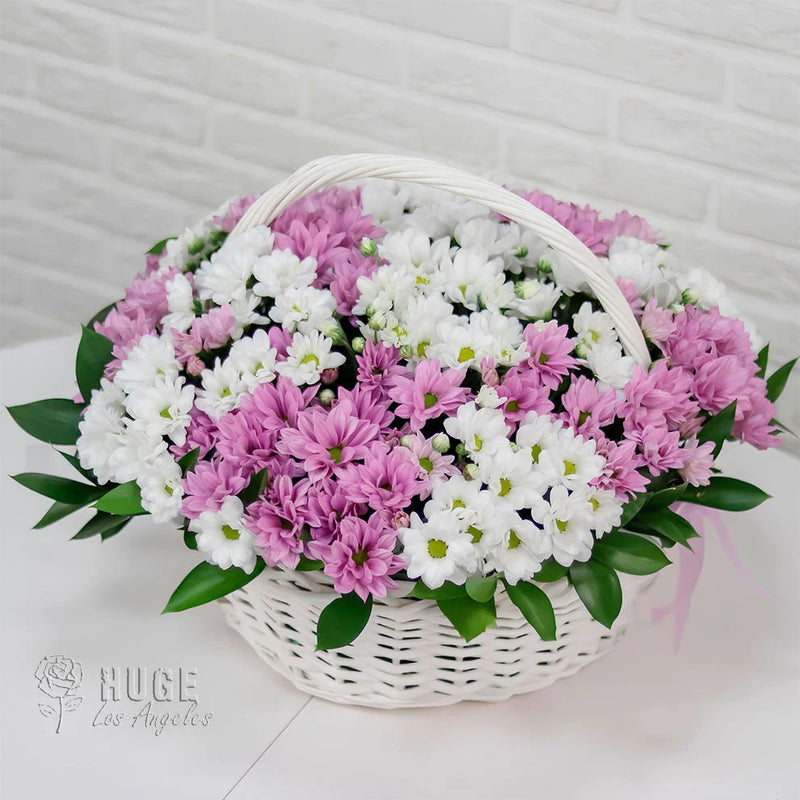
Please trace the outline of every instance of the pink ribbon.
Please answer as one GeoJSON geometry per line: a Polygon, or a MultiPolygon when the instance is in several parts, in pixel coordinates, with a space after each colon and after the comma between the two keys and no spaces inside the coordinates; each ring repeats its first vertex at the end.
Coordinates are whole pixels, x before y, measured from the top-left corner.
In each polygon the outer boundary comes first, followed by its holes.
{"type": "Polygon", "coordinates": [[[679,547],[678,582],[674,599],[666,606],[652,610],[652,620],[657,623],[663,621],[668,615],[673,615],[673,642],[676,653],[679,648],[685,626],[688,619],[692,597],[702,570],[705,551],[705,527],[708,522],[716,529],[723,550],[731,563],[744,580],[761,595],[775,602],[781,602],[760,586],[747,571],[737,554],[721,514],[718,510],[687,503],[675,503],[671,508],[690,522],[700,536],[691,541],[693,550],[679,547]]]}

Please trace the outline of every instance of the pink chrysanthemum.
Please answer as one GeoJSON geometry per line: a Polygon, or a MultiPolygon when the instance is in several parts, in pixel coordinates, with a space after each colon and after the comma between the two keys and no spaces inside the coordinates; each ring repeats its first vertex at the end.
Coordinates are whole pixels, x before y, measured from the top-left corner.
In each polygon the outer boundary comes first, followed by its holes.
{"type": "Polygon", "coordinates": [[[245,518],[246,525],[252,531],[263,550],[263,558],[269,566],[281,565],[292,569],[296,566],[303,551],[303,543],[301,537],[307,514],[306,495],[309,482],[304,480],[295,482],[287,475],[280,475],[270,481],[268,499],[256,501],[248,506],[245,518]]]}
{"type": "Polygon", "coordinates": [[[696,438],[692,439],[684,443],[683,450],[684,462],[679,471],[682,479],[687,483],[694,486],[700,486],[707,485],[710,481],[711,471],[714,461],[713,451],[715,442],[707,442],[700,444],[696,438]]]}
{"type": "Polygon", "coordinates": [[[674,431],[684,422],[697,416],[698,406],[691,398],[692,376],[685,370],[678,367],[670,369],[665,361],[661,360],[654,363],[649,371],[640,366],[636,366],[632,378],[624,388],[626,402],[620,414],[625,417],[625,431],[641,430],[648,425],[665,427],[674,431]]]}
{"type": "Polygon", "coordinates": [[[421,499],[425,499],[429,496],[431,489],[431,484],[437,481],[442,481],[459,473],[458,468],[454,466],[454,456],[442,454],[435,450],[430,440],[418,433],[409,435],[402,440],[404,445],[419,465],[419,478],[429,483],[428,487],[420,493],[421,499]]]}
{"type": "Polygon", "coordinates": [[[369,521],[353,516],[346,517],[340,525],[338,537],[331,543],[323,557],[325,574],[333,578],[334,589],[344,595],[354,591],[364,602],[370,594],[377,598],[385,598],[387,591],[398,588],[390,576],[402,568],[404,561],[393,553],[397,538],[394,530],[384,526],[379,516],[374,514],[369,521]]]}
{"type": "Polygon", "coordinates": [[[527,351],[529,357],[525,364],[531,369],[537,372],[543,384],[553,390],[557,389],[565,375],[577,366],[577,360],[571,355],[573,344],[568,335],[568,326],[559,326],[556,321],[550,321],[544,325],[528,324],[524,331],[527,351]]]}
{"type": "Polygon", "coordinates": [[[619,499],[624,500],[644,490],[650,481],[647,477],[636,471],[644,465],[643,461],[636,451],[637,443],[626,439],[619,443],[606,438],[598,438],[596,442],[596,452],[607,460],[602,476],[590,482],[596,487],[613,491],[619,499]]]}
{"type": "Polygon", "coordinates": [[[339,479],[341,484],[351,502],[368,504],[372,510],[394,512],[404,509],[412,500],[426,490],[427,482],[419,479],[419,467],[407,449],[402,447],[389,450],[385,445],[375,442],[370,448],[369,455],[363,464],[351,464],[339,479]]]}
{"type": "Polygon", "coordinates": [[[462,370],[448,369],[442,373],[439,360],[435,360],[420,362],[413,374],[407,377],[399,376],[394,379],[394,383],[388,390],[389,395],[398,405],[396,412],[397,416],[410,420],[412,430],[420,430],[428,420],[435,419],[444,414],[452,414],[468,399],[469,389],[461,386],[466,373],[462,370]]]}
{"type": "Polygon", "coordinates": [[[184,497],[181,507],[181,513],[191,519],[196,519],[205,510],[218,511],[225,497],[238,494],[248,485],[249,479],[236,467],[218,458],[214,461],[199,461],[193,470],[187,473],[183,480],[184,497]]]}
{"type": "Polygon", "coordinates": [[[638,444],[638,449],[645,464],[653,475],[657,476],[666,471],[683,467],[687,454],[680,448],[680,433],[676,431],[670,431],[663,427],[647,425],[643,428],[632,432],[627,437],[638,444]]]}
{"type": "Polygon", "coordinates": [[[363,353],[355,357],[358,365],[357,378],[360,386],[367,388],[383,388],[391,386],[396,378],[406,375],[406,369],[400,365],[400,354],[398,348],[367,340],[363,353]]]}
{"type": "Polygon", "coordinates": [[[342,520],[349,516],[363,516],[367,511],[367,506],[363,504],[353,503],[339,484],[331,479],[311,483],[307,495],[307,508],[306,517],[313,539],[306,544],[310,557],[319,559],[325,548],[338,533],[342,520]]]}
{"type": "Polygon", "coordinates": [[[662,348],[675,331],[676,324],[674,318],[674,313],[669,309],[660,308],[655,298],[651,298],[645,306],[641,318],[641,329],[649,341],[662,348]]]}
{"type": "Polygon", "coordinates": [[[524,419],[527,413],[532,411],[539,415],[548,414],[553,411],[554,406],[550,398],[550,391],[541,381],[538,372],[527,369],[512,369],[507,372],[502,381],[495,387],[498,395],[502,402],[500,407],[503,411],[507,422],[511,424],[517,423],[524,419]]]}
{"type": "Polygon", "coordinates": [[[611,389],[601,390],[595,380],[581,376],[572,382],[562,398],[564,410],[558,417],[570,425],[574,431],[588,438],[593,438],[602,434],[602,428],[613,423],[623,408],[623,404],[618,398],[615,390],[611,389]]]}
{"type": "Polygon", "coordinates": [[[285,428],[277,445],[278,452],[302,460],[305,470],[314,481],[325,478],[334,473],[339,474],[349,464],[356,460],[363,460],[368,454],[367,445],[377,437],[379,432],[378,425],[364,421],[353,415],[348,404],[337,404],[333,409],[327,410],[319,406],[306,409],[297,416],[296,428],[285,428]]]}

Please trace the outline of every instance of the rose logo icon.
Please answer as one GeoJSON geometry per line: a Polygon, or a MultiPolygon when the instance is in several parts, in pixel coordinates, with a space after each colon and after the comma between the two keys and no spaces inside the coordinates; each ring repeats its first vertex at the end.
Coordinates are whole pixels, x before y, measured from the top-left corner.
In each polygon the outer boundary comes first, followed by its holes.
{"type": "Polygon", "coordinates": [[[36,668],[35,675],[40,690],[55,701],[54,703],[39,703],[38,707],[41,714],[47,718],[57,717],[56,733],[60,733],[64,713],[76,710],[80,705],[83,698],[77,695],[82,679],[82,669],[81,664],[65,656],[58,655],[44,657],[36,668]]]}

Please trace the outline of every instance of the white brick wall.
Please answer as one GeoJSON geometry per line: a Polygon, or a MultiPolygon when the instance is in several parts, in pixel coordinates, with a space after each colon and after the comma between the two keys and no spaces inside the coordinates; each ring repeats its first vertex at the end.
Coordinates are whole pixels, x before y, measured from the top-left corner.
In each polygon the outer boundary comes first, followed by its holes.
{"type": "MultiPolygon", "coordinates": [[[[800,282],[800,6],[796,0],[136,0],[0,0],[0,113],[2,117],[2,343],[7,344],[64,332],[117,296],[141,261],[141,251],[233,193],[258,192],[312,156],[356,150],[397,150],[431,155],[613,211],[623,206],[648,216],[687,258],[703,263],[728,282],[783,360],[797,353],[800,282]]],[[[780,408],[783,421],[800,430],[798,379],[780,408]]]]}

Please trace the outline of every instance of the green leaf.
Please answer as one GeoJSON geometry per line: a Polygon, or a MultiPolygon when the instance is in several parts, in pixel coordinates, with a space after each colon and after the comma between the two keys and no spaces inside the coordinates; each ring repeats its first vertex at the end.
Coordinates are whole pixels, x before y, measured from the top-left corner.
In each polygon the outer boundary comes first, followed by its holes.
{"type": "MultiPolygon", "coordinates": [[[[683,517],[667,508],[662,508],[652,511],[646,510],[628,525],[631,529],[642,533],[655,534],[664,537],[670,541],[681,544],[691,550],[689,539],[699,536],[691,524],[683,517]]],[[[686,497],[687,493],[682,496],[686,497]]]]}
{"type": "Polygon", "coordinates": [[[734,423],[737,401],[735,399],[732,403],[710,418],[702,427],[698,435],[698,440],[702,443],[710,441],[715,443],[713,454],[715,458],[718,456],[726,439],[731,435],[734,423]]]}
{"type": "Polygon", "coordinates": [[[538,582],[554,582],[567,576],[568,568],[563,566],[552,558],[543,561],[540,571],[533,576],[532,580],[538,582]]]}
{"type": "Polygon", "coordinates": [[[130,520],[130,517],[120,518],[120,516],[98,511],[71,539],[85,539],[101,534],[118,527],[130,520]]]}
{"type": "Polygon", "coordinates": [[[364,629],[369,619],[372,608],[372,598],[370,594],[365,603],[354,591],[335,599],[324,608],[320,615],[317,628],[317,650],[328,650],[341,648],[353,642],[364,629]]]}
{"type": "Polygon", "coordinates": [[[256,501],[264,492],[268,484],[268,469],[264,468],[255,474],[251,479],[247,487],[239,493],[238,497],[241,499],[243,505],[246,506],[256,501]]]}
{"type": "Polygon", "coordinates": [[[107,363],[111,360],[113,344],[109,339],[89,328],[84,326],[76,357],[76,377],[80,393],[85,403],[90,402],[92,390],[98,389],[107,363]]]}
{"type": "Polygon", "coordinates": [[[671,563],[661,548],[652,542],[637,535],[619,531],[612,531],[595,543],[592,554],[592,558],[609,567],[624,573],[636,575],[646,575],[654,573],[671,563]]]}
{"type": "Polygon", "coordinates": [[[317,571],[323,569],[324,563],[320,560],[311,559],[303,554],[300,554],[300,558],[298,563],[295,568],[295,571],[317,571]]]}
{"type": "Polygon", "coordinates": [[[203,561],[189,573],[172,594],[162,613],[169,613],[181,611],[201,605],[224,596],[244,586],[257,577],[265,568],[265,562],[259,558],[252,573],[247,573],[235,566],[224,570],[217,566],[203,561]]]}
{"type": "Polygon", "coordinates": [[[101,540],[104,541],[119,533],[124,527],[128,525],[131,520],[131,517],[121,518],[117,517],[118,520],[122,520],[115,525],[101,533],[101,540]]]}
{"type": "Polygon", "coordinates": [[[784,432],[796,438],[798,438],[796,433],[778,420],[776,419],[771,420],[771,424],[777,427],[784,432]]]}
{"type": "Polygon", "coordinates": [[[20,484],[31,490],[64,504],[73,505],[86,505],[101,496],[104,490],[94,486],[58,476],[54,476],[37,473],[21,473],[11,477],[20,484]]]}
{"type": "Polygon", "coordinates": [[[771,497],[756,486],[741,480],[729,477],[719,476],[713,476],[707,486],[690,488],[683,497],[684,501],[728,511],[745,511],[756,507],[771,497]]]}
{"type": "Polygon", "coordinates": [[[181,469],[184,476],[194,468],[197,462],[200,452],[200,447],[198,446],[188,452],[177,461],[178,465],[181,469]]]}
{"type": "Polygon", "coordinates": [[[31,436],[54,445],[74,445],[79,436],[78,424],[81,418],[82,406],[68,399],[48,399],[26,404],[8,407],[8,411],[17,424],[31,436]]]}
{"type": "Polygon", "coordinates": [[[556,639],[556,622],[552,604],[546,593],[540,588],[529,582],[519,582],[513,586],[504,581],[505,587],[510,600],[522,613],[525,618],[537,632],[543,641],[552,641],[556,639]]]}
{"type": "Polygon", "coordinates": [[[161,255],[163,252],[167,242],[178,237],[171,236],[163,239],[153,245],[150,249],[146,251],[145,255],[161,255]]]}
{"type": "Polygon", "coordinates": [[[576,590],[577,594],[593,618],[609,629],[620,612],[622,603],[622,591],[618,576],[614,570],[593,560],[583,563],[575,561],[569,570],[570,580],[576,590]]]}
{"type": "Polygon", "coordinates": [[[476,576],[467,578],[465,588],[467,595],[477,602],[482,603],[488,602],[494,596],[498,579],[497,573],[486,577],[476,576]]]}
{"type": "Polygon", "coordinates": [[[464,585],[456,585],[446,581],[442,586],[435,589],[430,589],[421,580],[416,582],[407,596],[419,599],[446,600],[463,597],[467,594],[464,585]]]}
{"type": "Polygon", "coordinates": [[[636,516],[641,510],[648,500],[646,492],[632,497],[623,507],[620,525],[624,525],[636,516]]]}
{"type": "Polygon", "coordinates": [[[120,301],[114,301],[96,313],[86,324],[86,328],[94,329],[95,324],[104,322],[109,313],[120,301]]]}
{"type": "Polygon", "coordinates": [[[192,550],[198,550],[197,542],[196,541],[197,533],[188,529],[188,526],[184,526],[183,532],[183,536],[184,542],[187,547],[192,550]]]}
{"type": "Polygon", "coordinates": [[[465,640],[469,642],[488,628],[496,626],[496,610],[494,598],[486,602],[478,602],[466,595],[451,599],[442,599],[437,601],[439,608],[465,640]]]}
{"type": "Polygon", "coordinates": [[[97,485],[97,480],[92,470],[84,469],[81,465],[78,457],[69,453],[56,449],[56,452],[63,456],[74,469],[86,479],[96,485],[97,485]]]}
{"type": "Polygon", "coordinates": [[[83,507],[86,504],[67,504],[55,501],[43,516],[32,528],[36,530],[42,529],[60,520],[83,507]]]}
{"type": "Polygon", "coordinates": [[[766,381],[767,385],[766,395],[769,400],[773,402],[779,398],[784,389],[790,374],[798,359],[795,358],[785,364],[775,371],[766,381]]]}
{"type": "Polygon", "coordinates": [[[647,505],[647,511],[655,510],[667,507],[680,500],[688,487],[688,484],[680,484],[682,485],[661,490],[650,496],[647,505]]]}
{"type": "Polygon", "coordinates": [[[766,371],[768,361],[769,349],[769,343],[767,343],[758,354],[755,362],[758,368],[757,377],[764,378],[766,371]]]}
{"type": "Polygon", "coordinates": [[[101,511],[120,516],[127,515],[139,515],[148,513],[141,506],[141,494],[140,489],[135,480],[117,486],[103,495],[96,503],[94,507],[101,511]]]}

